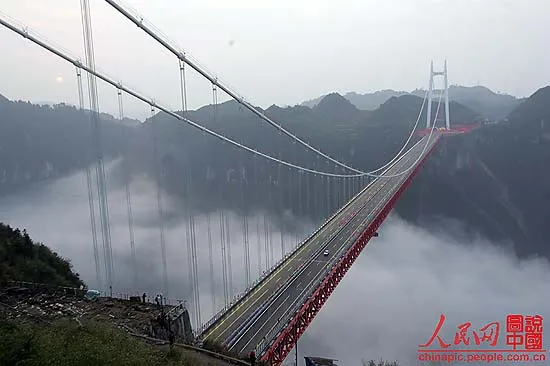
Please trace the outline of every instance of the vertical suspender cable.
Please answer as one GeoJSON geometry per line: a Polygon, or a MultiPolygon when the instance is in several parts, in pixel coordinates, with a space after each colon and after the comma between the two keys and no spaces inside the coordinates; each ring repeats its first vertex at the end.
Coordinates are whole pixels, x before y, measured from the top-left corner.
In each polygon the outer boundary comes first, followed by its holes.
{"type": "MultiPolygon", "coordinates": [[[[225,306],[229,306],[228,272],[227,274],[228,269],[226,243],[226,232],[225,234],[226,225],[224,211],[223,206],[219,211],[220,240],[221,251],[222,259],[222,277],[223,287],[225,306]]],[[[214,117],[214,125],[217,119],[217,106],[218,102],[217,93],[217,88],[215,84],[212,84],[213,105],[214,117]]],[[[224,197],[223,190],[220,190],[221,195],[219,200],[223,201],[224,197]]],[[[225,176],[226,182],[223,184],[227,184],[227,178],[225,176]]]]}
{"type": "MultiPolygon", "coordinates": [[[[86,171],[86,176],[88,195],[89,206],[91,226],[93,249],[96,273],[97,287],[102,288],[101,274],[97,236],[97,232],[95,216],[94,196],[93,191],[92,174],[92,170],[89,164],[87,164],[86,171]]],[[[84,113],[84,99],[83,90],[81,69],[76,66],[77,82],[78,90],[79,108],[82,113],[84,113]]],[[[90,143],[90,153],[92,153],[93,149],[92,145],[90,143]]]]}
{"type": "Polygon", "coordinates": [[[232,267],[231,246],[230,219],[230,215],[225,215],[226,235],[227,256],[227,260],[228,266],[227,265],[228,276],[228,287],[229,291],[228,294],[230,299],[234,298],[233,297],[233,290],[232,267]]]}
{"type": "MultiPolygon", "coordinates": [[[[257,258],[258,276],[260,277],[262,273],[262,250],[260,230],[260,211],[256,215],[256,223],[257,245],[257,258]]],[[[260,173],[258,164],[258,160],[256,156],[254,156],[254,167],[256,199],[256,205],[260,208],[260,194],[261,190],[260,183],[260,173]]]]}
{"type": "Polygon", "coordinates": [[[195,226],[194,217],[191,204],[193,188],[191,169],[191,167],[187,175],[188,179],[188,200],[187,204],[189,205],[188,211],[189,215],[190,239],[192,264],[193,278],[194,300],[196,317],[197,321],[197,329],[201,324],[200,301],[200,293],[198,275],[198,260],[196,244],[195,226]]]}
{"type": "MultiPolygon", "coordinates": [[[[281,165],[280,162],[277,166],[277,182],[279,197],[280,222],[280,238],[281,254],[281,258],[283,258],[285,253],[284,234],[284,203],[283,201],[284,197],[284,193],[281,172],[281,165]]],[[[281,145],[282,135],[279,131],[278,138],[278,158],[281,159],[282,157],[281,145]]],[[[288,188],[290,189],[290,185],[288,188]]]]}
{"type": "MultiPolygon", "coordinates": [[[[212,234],[211,219],[211,215],[208,209],[206,214],[207,230],[208,240],[209,262],[209,266],[210,286],[212,309],[212,314],[215,315],[216,313],[216,289],[214,275],[213,247],[212,234]]],[[[180,71],[182,82],[181,81],[182,89],[182,96],[184,96],[182,103],[183,105],[182,114],[186,114],[187,109],[186,102],[185,74],[185,64],[180,60],[180,71]]],[[[208,165],[207,168],[207,180],[210,176],[210,170],[208,165]]],[[[213,118],[215,121],[216,115],[216,106],[214,106],[214,114],[213,118]]],[[[203,136],[206,140],[206,135],[203,130],[203,136]]],[[[213,94],[213,102],[215,98],[213,94]]]]}
{"type": "MultiPolygon", "coordinates": [[[[317,176],[314,176],[313,185],[313,192],[314,206],[315,218],[317,221],[318,217],[318,216],[322,217],[322,202],[323,202],[321,198],[322,196],[322,186],[320,189],[319,186],[321,186],[322,180],[322,175],[320,180],[321,182],[317,181],[317,176]],[[320,190],[321,194],[320,196],[319,192],[320,190]]],[[[315,169],[320,169],[319,157],[317,154],[316,158],[316,162],[312,163],[315,165],[315,169]]]]}
{"type": "MultiPolygon", "coordinates": [[[[111,239],[105,174],[103,162],[103,152],[101,140],[101,131],[99,119],[99,106],[97,92],[96,78],[92,73],[88,72],[88,88],[90,101],[93,136],[96,159],[96,165],[97,185],[99,202],[100,218],[103,242],[104,256],[107,281],[111,297],[114,273],[113,258],[113,254],[111,244],[111,239]]],[[[95,71],[95,62],[92,31],[90,8],[88,0],[81,0],[81,10],[85,48],[85,54],[87,66],[90,70],[95,71]]]]}
{"type": "MultiPolygon", "coordinates": [[[[188,270],[188,282],[187,289],[190,296],[192,296],[192,302],[194,308],[196,306],[194,297],[195,297],[194,279],[193,260],[193,256],[191,242],[191,229],[190,225],[189,204],[189,188],[188,169],[190,168],[185,168],[184,194],[185,204],[185,217],[186,239],[187,260],[188,270]]],[[[197,317],[196,308],[192,312],[196,322],[197,317]]]]}
{"type": "Polygon", "coordinates": [[[225,228],[223,211],[224,210],[220,209],[219,214],[220,236],[220,240],[222,260],[222,277],[223,287],[225,306],[228,306],[229,302],[228,290],[227,275],[227,261],[226,257],[225,236],[225,228]]]}
{"type": "Polygon", "coordinates": [[[342,181],[343,189],[343,195],[344,203],[345,205],[348,201],[347,180],[347,178],[344,177],[342,181]]]}
{"type": "Polygon", "coordinates": [[[347,179],[348,183],[348,192],[349,196],[348,201],[352,199],[351,198],[353,195],[351,184],[352,180],[353,182],[352,178],[349,178],[347,179]]]}
{"type": "Polygon", "coordinates": [[[243,234],[244,253],[245,271],[245,281],[246,289],[250,284],[250,250],[248,234],[248,213],[246,209],[247,206],[245,198],[245,194],[247,190],[247,182],[246,169],[244,163],[245,159],[243,151],[240,151],[241,157],[241,163],[240,165],[241,169],[240,173],[241,191],[241,204],[242,212],[243,234]]]}
{"type": "MultiPolygon", "coordinates": [[[[292,176],[292,169],[288,168],[288,183],[287,187],[288,193],[288,199],[286,207],[290,210],[290,215],[295,215],[297,209],[293,209],[295,202],[293,199],[292,194],[294,192],[292,188],[296,187],[293,185],[292,176]]],[[[294,241],[296,242],[298,241],[297,234],[297,230],[294,230],[294,241]]],[[[286,248],[284,254],[283,252],[283,257],[286,252],[286,248]]],[[[291,247],[292,249],[292,244],[291,247]]]]}
{"type": "MultiPolygon", "coordinates": [[[[327,210],[327,214],[326,218],[328,219],[330,216],[332,203],[331,205],[331,197],[330,186],[331,188],[330,181],[330,177],[328,176],[326,176],[327,184],[326,194],[327,210]]],[[[331,161],[327,160],[327,171],[331,170],[330,169],[330,162],[331,161]]]]}
{"type": "Polygon", "coordinates": [[[209,257],[209,264],[210,286],[211,297],[212,309],[212,316],[216,315],[216,300],[214,275],[213,256],[213,245],[212,238],[211,221],[211,217],[209,211],[206,216],[207,226],[208,243],[209,257]]]}
{"type": "Polygon", "coordinates": [[[153,161],[155,174],[158,218],[158,223],[160,239],[161,253],[163,269],[163,298],[165,299],[169,298],[168,285],[167,264],[166,257],[165,239],[164,230],[164,215],[160,177],[160,167],[158,147],[158,118],[155,117],[155,110],[153,106],[151,106],[152,129],[153,141],[154,159],[153,161]]]}
{"type": "MultiPolygon", "coordinates": [[[[303,215],[302,208],[302,176],[303,172],[300,168],[297,173],[298,179],[298,207],[296,208],[296,212],[292,212],[295,224],[293,230],[294,228],[294,243],[293,248],[297,246],[300,240],[299,240],[301,236],[299,232],[299,224],[298,226],[299,218],[303,215]]],[[[297,164],[300,164],[300,160],[297,153],[297,147],[295,142],[293,139],[292,143],[294,147],[294,154],[297,164]]],[[[290,203],[290,207],[292,207],[292,200],[290,203]]]]}
{"type": "MultiPolygon", "coordinates": [[[[191,274],[190,279],[192,283],[193,299],[194,304],[197,328],[201,325],[200,304],[200,292],[198,276],[198,259],[196,245],[196,240],[194,214],[191,206],[193,190],[192,167],[190,166],[186,172],[186,184],[187,192],[186,207],[188,223],[187,236],[188,247],[190,250],[188,253],[188,258],[190,255],[191,263],[191,274]]],[[[185,69],[185,65],[180,59],[179,63],[180,75],[180,87],[182,103],[182,114],[184,117],[187,113],[187,95],[185,69]]]]}
{"type": "MultiPolygon", "coordinates": [[[[126,200],[127,212],[129,235],[131,253],[132,265],[133,291],[137,291],[137,267],[134,232],[133,227],[133,218],[131,200],[130,177],[130,172],[129,166],[127,162],[123,162],[123,176],[125,187],[126,200]]],[[[122,124],[124,117],[123,100],[122,89],[117,89],[118,100],[119,114],[119,118],[122,124]]]]}
{"type": "MultiPolygon", "coordinates": [[[[270,266],[270,253],[268,232],[268,228],[267,213],[265,209],[263,212],[264,247],[265,255],[265,270],[267,271],[270,266]]],[[[272,209],[271,208],[271,176],[269,173],[270,170],[268,165],[266,168],[267,183],[268,187],[267,186],[268,194],[268,210],[272,209]]]]}
{"type": "Polygon", "coordinates": [[[180,60],[179,62],[180,74],[180,89],[182,101],[182,116],[186,118],[187,110],[187,92],[185,70],[185,63],[180,60]]]}
{"type": "Polygon", "coordinates": [[[263,219],[264,225],[263,223],[264,235],[264,241],[265,261],[265,270],[269,269],[270,265],[270,253],[268,231],[269,230],[268,225],[267,216],[265,212],[264,211],[263,219]]]}
{"type": "MultiPolygon", "coordinates": [[[[264,223],[266,231],[266,237],[267,249],[266,253],[268,258],[267,263],[267,271],[271,266],[273,259],[273,255],[272,234],[270,222],[269,217],[267,211],[264,215],[264,223]]],[[[272,183],[273,179],[272,178],[271,173],[268,173],[269,178],[268,189],[268,206],[270,211],[273,205],[272,198],[273,191],[272,183]]]]}
{"type": "Polygon", "coordinates": [[[304,215],[304,213],[302,209],[303,202],[302,201],[303,197],[302,192],[303,188],[302,176],[304,175],[304,171],[299,169],[298,174],[298,211],[296,214],[296,218],[298,219],[304,215]]]}
{"type": "MultiPolygon", "coordinates": [[[[341,178],[336,178],[335,181],[335,192],[337,204],[338,208],[342,207],[341,196],[341,178]]],[[[338,173],[338,167],[336,164],[334,167],[334,173],[338,173]]]]}
{"type": "MultiPolygon", "coordinates": [[[[188,281],[187,290],[190,296],[192,295],[192,301],[194,309],[193,313],[195,324],[199,324],[196,299],[196,294],[194,274],[194,262],[193,257],[191,225],[190,212],[190,182],[189,175],[190,167],[186,166],[184,171],[185,183],[185,189],[184,193],[185,201],[185,206],[186,236],[187,261],[188,263],[188,281]]],[[[180,80],[180,88],[182,112],[182,116],[186,116],[187,108],[186,81],[185,72],[185,64],[179,60],[180,80]]]]}
{"type": "Polygon", "coordinates": [[[311,205],[310,200],[311,202],[310,185],[310,174],[309,172],[305,172],[306,186],[305,190],[306,200],[306,204],[307,216],[311,215],[311,205]]]}
{"type": "MultiPolygon", "coordinates": [[[[216,289],[214,275],[213,247],[212,234],[211,219],[211,215],[208,209],[206,214],[207,230],[208,241],[209,261],[209,268],[210,286],[212,310],[212,314],[215,315],[216,313],[216,289]]],[[[187,99],[185,83],[185,63],[180,60],[180,72],[182,81],[181,83],[182,95],[184,96],[183,101],[183,106],[182,113],[186,115],[187,109],[187,99]]],[[[207,168],[207,180],[210,176],[210,170],[208,165],[207,168]]],[[[216,106],[214,106],[214,121],[216,117],[216,106]]],[[[214,89],[213,92],[213,103],[216,98],[214,95],[214,89]]],[[[206,135],[203,130],[203,135],[205,138],[206,135]]]]}

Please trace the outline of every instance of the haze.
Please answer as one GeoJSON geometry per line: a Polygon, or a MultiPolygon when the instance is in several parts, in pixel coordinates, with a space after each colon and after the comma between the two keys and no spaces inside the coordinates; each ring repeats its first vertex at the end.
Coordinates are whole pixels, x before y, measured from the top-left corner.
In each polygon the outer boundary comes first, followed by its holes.
{"type": "MultiPolygon", "coordinates": [[[[447,318],[441,335],[446,342],[452,342],[458,325],[470,321],[474,331],[493,321],[500,321],[503,328],[506,314],[512,313],[548,315],[547,296],[550,291],[550,266],[547,258],[520,260],[499,246],[480,238],[473,240],[457,239],[454,232],[462,231],[459,223],[449,223],[429,231],[412,226],[393,215],[383,225],[380,237],[371,241],[302,337],[298,346],[300,357],[307,355],[337,358],[342,366],[361,365],[361,359],[395,359],[405,366],[415,364],[415,353],[418,345],[428,341],[442,312],[447,318]]],[[[31,236],[51,247],[64,257],[70,258],[76,270],[92,288],[96,283],[86,195],[85,175],[81,172],[49,184],[42,184],[0,199],[0,222],[26,228],[31,236]]],[[[153,183],[143,179],[132,181],[132,187],[138,269],[136,293],[146,292],[150,298],[162,291],[162,267],[153,183]]],[[[167,210],[166,238],[170,299],[190,299],[183,210],[170,197],[165,196],[167,210]]],[[[129,293],[133,276],[129,244],[124,191],[114,174],[109,173],[109,195],[112,234],[115,257],[115,292],[129,293]]],[[[209,280],[206,220],[202,216],[196,218],[196,225],[202,322],[208,320],[213,312],[209,280]]],[[[232,215],[231,242],[234,295],[244,290],[244,275],[241,219],[232,215]]],[[[218,311],[223,305],[223,294],[219,232],[217,214],[211,216],[214,247],[216,292],[214,308],[218,311]]],[[[258,247],[264,247],[262,230],[258,246],[255,219],[250,218],[250,230],[252,278],[258,278],[258,247]]],[[[280,259],[280,233],[272,229],[273,258],[280,259]]],[[[300,226],[303,235],[312,231],[320,224],[303,222],[300,226]]],[[[293,235],[284,234],[287,249],[296,242],[293,235]]],[[[293,351],[286,360],[290,366],[295,356],[293,351]]],[[[262,270],[265,269],[265,253],[261,252],[262,270]]],[[[115,166],[111,162],[108,172],[115,166]]],[[[546,329],[544,338],[550,337],[546,329]]]]}
{"type": "MultiPolygon", "coordinates": [[[[487,86],[496,91],[523,97],[550,83],[550,3],[542,0],[391,0],[292,1],[216,0],[126,0],[131,5],[187,51],[258,106],[291,105],[331,92],[367,92],[383,89],[410,90],[427,87],[430,59],[439,67],[447,58],[451,84],[487,86]]],[[[461,225],[436,222],[430,230],[418,229],[393,216],[385,222],[378,238],[372,240],[300,340],[298,354],[338,358],[341,365],[360,365],[362,359],[398,359],[401,365],[415,364],[417,345],[427,342],[441,313],[447,316],[443,338],[452,341],[457,325],[471,320],[474,330],[496,320],[503,323],[507,313],[548,316],[550,266],[546,258],[521,259],[482,238],[461,238],[461,225]]],[[[16,194],[0,197],[0,222],[27,229],[31,237],[53,248],[63,257],[69,258],[86,283],[96,285],[84,174],[80,172],[52,183],[29,186],[16,194]]],[[[180,109],[178,61],[103,1],[91,1],[97,68],[172,109],[180,109]]],[[[2,94],[11,99],[77,104],[77,88],[74,68],[6,29],[0,28],[2,94]]],[[[1,14],[15,18],[77,57],[84,58],[78,0],[3,0],[1,14]]],[[[150,299],[162,289],[162,270],[153,183],[139,177],[132,184],[138,271],[136,293],[147,292],[150,299]]],[[[167,211],[166,234],[170,299],[190,299],[183,209],[169,197],[164,197],[167,211]]],[[[133,276],[129,244],[124,190],[109,170],[109,200],[114,251],[116,292],[129,292],[133,276]]],[[[207,238],[204,216],[196,218],[202,322],[222,307],[223,297],[218,221],[215,213],[212,217],[216,283],[215,304],[210,297],[207,238]]],[[[245,288],[239,217],[232,217],[233,293],[239,293],[245,288]]],[[[212,102],[210,84],[191,72],[188,77],[189,107],[193,109],[212,102]]],[[[252,278],[265,269],[265,253],[260,253],[261,264],[258,272],[258,248],[263,247],[263,232],[258,243],[253,216],[250,225],[252,278]]],[[[115,90],[100,84],[100,110],[117,115],[117,102],[115,90]]],[[[125,115],[141,119],[151,116],[149,106],[125,98],[125,115]]],[[[301,237],[313,231],[320,223],[300,222],[301,237]]],[[[280,259],[279,233],[273,230],[273,258],[280,259]]],[[[295,236],[285,233],[286,248],[296,244],[295,236]]]]}
{"type": "MultiPolygon", "coordinates": [[[[154,23],[167,35],[255,104],[266,107],[272,104],[291,105],[330,92],[365,92],[390,88],[408,91],[427,86],[430,59],[440,66],[447,57],[451,84],[470,85],[480,84],[501,92],[524,97],[550,82],[550,51],[546,46],[550,40],[550,4],[542,0],[409,0],[375,1],[353,0],[331,1],[291,0],[269,1],[236,0],[229,3],[221,0],[191,1],[160,0],[156,1],[126,0],[128,4],[154,23]]],[[[181,108],[179,92],[177,60],[103,1],[91,2],[97,66],[101,69],[175,110],[181,108]]],[[[46,53],[8,30],[0,29],[0,43],[10,56],[3,58],[3,67],[0,71],[4,94],[9,98],[45,102],[68,102],[76,105],[76,85],[73,67],[46,53]]],[[[18,20],[79,57],[84,56],[79,1],[59,0],[40,2],[32,0],[3,1],[2,12],[18,20]]],[[[194,75],[189,77],[189,108],[195,108],[211,102],[210,84],[194,75]]],[[[117,104],[113,88],[100,87],[101,110],[116,114],[117,104]]],[[[138,102],[125,106],[128,115],[141,118],[149,117],[149,108],[138,102]]]]}

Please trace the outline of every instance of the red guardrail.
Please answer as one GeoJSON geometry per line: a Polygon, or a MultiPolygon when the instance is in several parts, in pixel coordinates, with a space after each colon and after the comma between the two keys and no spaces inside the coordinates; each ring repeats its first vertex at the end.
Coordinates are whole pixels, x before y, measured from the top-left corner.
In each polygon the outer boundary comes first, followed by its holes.
{"type": "Polygon", "coordinates": [[[377,216],[350,248],[317,289],[310,298],[300,309],[295,315],[261,358],[261,361],[265,361],[272,365],[280,365],[296,344],[297,340],[304,332],[351,266],[392,209],[396,202],[415,176],[417,175],[421,167],[427,159],[434,151],[440,140],[438,139],[394,194],[390,200],[386,203],[377,216]]]}

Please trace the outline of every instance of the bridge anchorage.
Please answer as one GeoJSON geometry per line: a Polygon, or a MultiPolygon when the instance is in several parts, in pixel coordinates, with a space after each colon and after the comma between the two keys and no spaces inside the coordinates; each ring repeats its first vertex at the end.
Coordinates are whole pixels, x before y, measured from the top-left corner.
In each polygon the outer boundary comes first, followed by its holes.
{"type": "MultiPolygon", "coordinates": [[[[401,195],[433,151],[444,134],[435,127],[442,99],[445,98],[445,130],[450,129],[447,63],[442,72],[435,72],[431,63],[429,85],[416,121],[400,150],[384,165],[373,171],[362,171],[324,153],[286,129],[249,103],[163,36],[141,16],[112,0],[105,0],[114,9],[174,55],[178,65],[182,105],[180,114],[96,70],[88,0],[81,0],[86,50],[85,64],[13,22],[0,17],[0,24],[76,67],[78,80],[80,106],[83,110],[82,70],[88,75],[94,133],[94,150],[99,177],[100,223],[104,244],[105,270],[104,282],[99,280],[99,250],[94,235],[94,247],[98,281],[115,287],[115,260],[112,254],[107,196],[104,182],[103,157],[99,129],[96,79],[116,89],[120,120],[124,117],[122,105],[123,93],[143,102],[150,108],[152,116],[152,141],[155,151],[154,162],[162,273],[162,287],[164,294],[168,293],[168,274],[169,246],[163,223],[164,211],[158,167],[156,111],[209,138],[239,151],[242,162],[234,175],[227,174],[226,181],[242,179],[241,195],[249,194],[248,187],[258,183],[263,172],[268,183],[269,202],[284,209],[293,206],[284,202],[297,201],[298,212],[305,212],[304,204],[313,211],[322,211],[324,223],[300,241],[297,237],[289,247],[281,233],[281,254],[277,259],[273,253],[273,240],[269,222],[264,214],[264,240],[262,244],[259,217],[256,223],[258,239],[258,280],[251,279],[251,238],[244,203],[241,203],[244,256],[245,291],[236,296],[230,247],[236,243],[230,234],[231,216],[223,209],[214,210],[219,216],[223,285],[224,294],[221,309],[216,308],[216,287],[214,283],[214,262],[212,213],[207,213],[209,264],[212,316],[205,324],[201,323],[201,302],[199,283],[200,254],[195,243],[196,235],[194,215],[190,208],[186,214],[186,234],[189,263],[189,308],[178,306],[168,314],[178,321],[178,328],[185,334],[193,334],[195,344],[216,349],[244,358],[253,352],[261,362],[277,365],[282,363],[372,237],[378,237],[379,228],[401,195]],[[252,113],[258,119],[259,137],[273,127],[279,142],[270,153],[259,141],[245,142],[227,136],[192,120],[187,108],[187,66],[196,71],[212,88],[213,121],[217,118],[218,92],[222,91],[252,113]],[[411,143],[427,102],[427,126],[430,133],[411,143]],[[289,150],[300,148],[315,156],[314,161],[297,162],[297,153],[284,151],[283,142],[289,143],[289,150]],[[298,186],[295,197],[283,191],[281,181],[298,186]],[[440,94],[434,87],[434,76],[444,76],[444,90],[440,94]],[[271,164],[272,170],[258,168],[259,161],[271,164]],[[432,116],[432,101],[435,95],[438,99],[437,109],[432,116]],[[182,316],[189,310],[193,319],[182,316]],[[312,196],[314,200],[303,199],[312,196]]],[[[133,230],[131,195],[127,186],[127,212],[134,272],[136,245],[133,230]]],[[[186,198],[202,188],[186,170],[186,198]]],[[[89,184],[92,232],[95,236],[93,195],[89,184]]]]}

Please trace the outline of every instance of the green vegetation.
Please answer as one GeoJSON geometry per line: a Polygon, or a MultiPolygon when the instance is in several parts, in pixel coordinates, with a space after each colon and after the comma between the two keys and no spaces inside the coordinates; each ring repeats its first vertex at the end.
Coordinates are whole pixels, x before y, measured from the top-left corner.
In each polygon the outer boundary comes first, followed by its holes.
{"type": "Polygon", "coordinates": [[[165,349],[153,347],[131,337],[123,332],[105,324],[93,323],[81,325],[73,320],[63,320],[50,324],[19,324],[0,319],[0,359],[5,366],[17,365],[34,366],[41,366],[54,365],[58,366],[89,365],[145,365],[149,366],[162,365],[197,365],[196,360],[185,356],[177,349],[165,349]]]}
{"type": "Polygon", "coordinates": [[[518,106],[508,117],[508,121],[483,127],[466,135],[444,140],[397,205],[397,212],[407,220],[422,225],[431,220],[435,227],[434,217],[457,218],[471,233],[461,229],[452,234],[456,236],[481,234],[496,242],[513,241],[515,250],[521,257],[537,254],[550,258],[550,245],[548,247],[550,207],[547,203],[550,196],[550,171],[547,167],[550,160],[550,86],[540,89],[518,106]]]}
{"type": "Polygon", "coordinates": [[[14,229],[7,225],[0,223],[0,286],[6,285],[7,281],[24,281],[71,287],[78,287],[84,284],[79,278],[79,274],[72,271],[72,266],[68,260],[64,259],[44,245],[40,243],[34,243],[25,230],[14,229]]]}
{"type": "MultiPolygon", "coordinates": [[[[149,366],[162,365],[209,365],[213,364],[208,357],[191,351],[174,348],[153,346],[131,336],[117,328],[114,324],[65,318],[49,322],[46,318],[26,317],[24,311],[20,313],[10,305],[0,303],[0,361],[1,366],[22,365],[28,366],[67,365],[145,365],[149,366]],[[4,309],[15,310],[9,318],[2,313],[4,309]]],[[[27,233],[0,223],[0,288],[10,281],[36,282],[51,285],[77,287],[84,284],[77,273],[73,272],[69,261],[60,257],[43,244],[33,242],[27,233]]]]}
{"type": "MultiPolygon", "coordinates": [[[[159,141],[164,141],[157,147],[162,160],[163,187],[174,196],[184,196],[188,185],[192,184],[193,204],[199,211],[223,207],[230,209],[241,207],[243,199],[250,210],[259,207],[275,212],[282,210],[278,202],[285,201],[295,213],[302,207],[300,214],[316,220],[327,211],[326,205],[330,205],[330,212],[338,208],[338,193],[333,190],[328,202],[318,200],[319,192],[328,192],[327,183],[316,181],[315,186],[316,193],[300,198],[299,185],[286,183],[296,179],[296,172],[260,158],[256,159],[244,158],[243,152],[230,147],[160,112],[139,127],[145,136],[150,136],[152,121],[157,121],[159,141]],[[242,199],[242,185],[245,180],[248,194],[242,199]],[[269,190],[272,194],[271,199],[264,193],[269,190]],[[278,185],[277,180],[285,182],[278,185]]],[[[272,106],[265,110],[266,115],[326,153],[357,168],[368,171],[378,168],[392,158],[406,140],[416,120],[423,101],[419,97],[407,95],[390,99],[375,111],[360,111],[340,95],[334,93],[327,96],[312,109],[301,106],[283,108],[272,106]]],[[[211,105],[188,113],[188,117],[222,134],[249,146],[260,147],[261,152],[301,165],[332,172],[343,172],[284,137],[279,137],[273,127],[259,121],[257,116],[239,106],[237,102],[231,101],[219,105],[214,120],[214,109],[211,105]]],[[[152,145],[145,143],[128,158],[134,161],[129,166],[140,167],[154,177],[153,163],[150,159],[154,156],[152,145]]],[[[457,103],[450,103],[452,117],[459,121],[473,121],[476,113],[457,103]]],[[[303,174],[301,189],[306,189],[307,181],[312,176],[303,174]]],[[[426,118],[426,107],[421,118],[426,118]]]]}

